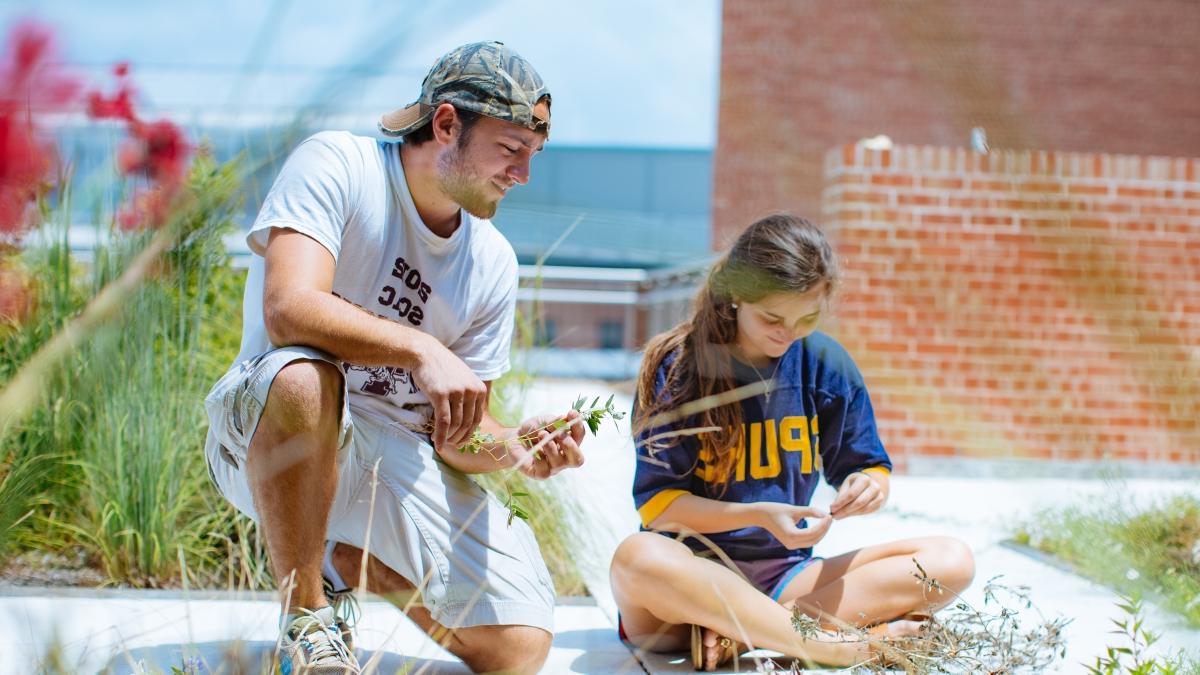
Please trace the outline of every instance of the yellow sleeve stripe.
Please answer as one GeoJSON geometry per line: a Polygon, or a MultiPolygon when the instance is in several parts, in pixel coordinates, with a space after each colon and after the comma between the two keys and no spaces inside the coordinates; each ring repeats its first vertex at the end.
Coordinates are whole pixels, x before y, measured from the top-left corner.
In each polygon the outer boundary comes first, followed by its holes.
{"type": "Polygon", "coordinates": [[[657,493],[637,510],[644,526],[647,527],[662,514],[673,501],[684,495],[689,494],[687,491],[678,489],[666,489],[657,493]]]}
{"type": "Polygon", "coordinates": [[[890,476],[890,471],[887,467],[883,466],[876,466],[865,469],[861,472],[866,473],[875,472],[885,476],[890,476]]]}

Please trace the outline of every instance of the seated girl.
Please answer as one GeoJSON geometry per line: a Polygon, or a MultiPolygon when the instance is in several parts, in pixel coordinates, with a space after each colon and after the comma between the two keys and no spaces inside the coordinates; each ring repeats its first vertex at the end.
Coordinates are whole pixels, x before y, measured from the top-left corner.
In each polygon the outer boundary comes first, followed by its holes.
{"type": "Polygon", "coordinates": [[[815,329],[837,283],[837,261],[821,231],[805,220],[778,214],[751,224],[724,258],[715,264],[688,320],[648,343],[638,382],[634,421],[638,460],[633,491],[644,529],[619,545],[611,567],[612,587],[621,617],[622,637],[638,648],[675,652],[690,646],[697,669],[714,670],[744,645],[830,665],[847,665],[870,659],[878,640],[819,632],[804,638],[792,627],[792,608],[797,607],[829,632],[854,627],[882,636],[914,635],[921,627],[917,620],[948,603],[971,582],[974,572],[972,552],[957,539],[937,537],[899,540],[872,545],[827,559],[812,556],[812,549],[836,520],[875,513],[887,501],[891,463],[878,436],[871,403],[861,374],[840,344],[815,329]],[[827,514],[809,505],[820,475],[838,491],[827,514]],[[941,592],[917,581],[915,559],[946,590],[941,592]]]}

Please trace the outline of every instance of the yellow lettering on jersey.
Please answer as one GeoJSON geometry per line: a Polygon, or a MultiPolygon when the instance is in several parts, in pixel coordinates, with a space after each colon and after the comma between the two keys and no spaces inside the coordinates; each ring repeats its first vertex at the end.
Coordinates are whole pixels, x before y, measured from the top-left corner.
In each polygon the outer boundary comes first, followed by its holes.
{"type": "Polygon", "coordinates": [[[820,444],[818,418],[815,414],[811,420],[811,432],[814,438],[814,453],[816,461],[816,467],[818,471],[822,469],[822,464],[820,450],[820,444]]]}
{"type": "MultiPolygon", "coordinates": [[[[801,472],[805,474],[813,473],[813,457],[808,428],[808,419],[803,416],[787,416],[780,421],[780,444],[785,452],[801,452],[801,472]]],[[[815,417],[813,421],[815,427],[815,417]]]]}
{"type": "MultiPolygon", "coordinates": [[[[746,438],[746,428],[743,424],[743,432],[740,437],[736,450],[735,461],[736,470],[735,477],[735,481],[745,481],[746,438]]],[[[753,424],[750,433],[758,433],[752,428],[760,425],[753,424]]]]}
{"type": "MultiPolygon", "coordinates": [[[[762,437],[756,430],[752,439],[750,458],[750,473],[753,479],[766,479],[778,476],[781,470],[776,423],[775,419],[766,419],[765,423],[766,453],[766,466],[763,465],[761,451],[762,437]]],[[[761,431],[762,425],[754,423],[751,428],[758,427],[761,431]]]]}
{"type": "MultiPolygon", "coordinates": [[[[698,456],[698,461],[695,471],[695,476],[708,483],[713,483],[717,481],[717,467],[718,459],[711,447],[705,446],[700,449],[698,456]]],[[[734,453],[734,462],[735,472],[734,481],[745,481],[745,434],[743,434],[739,444],[730,451],[734,453]]]]}

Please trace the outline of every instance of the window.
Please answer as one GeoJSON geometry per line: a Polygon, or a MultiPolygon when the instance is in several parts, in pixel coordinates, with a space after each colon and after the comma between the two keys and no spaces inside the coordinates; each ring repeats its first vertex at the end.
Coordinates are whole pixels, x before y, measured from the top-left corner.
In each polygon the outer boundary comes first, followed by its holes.
{"type": "Polygon", "coordinates": [[[600,348],[605,349],[622,349],[624,346],[624,325],[623,321],[603,321],[599,323],[600,335],[600,348]]]}
{"type": "Polygon", "coordinates": [[[555,320],[547,318],[537,322],[534,347],[548,347],[553,345],[557,338],[557,329],[555,320]]]}

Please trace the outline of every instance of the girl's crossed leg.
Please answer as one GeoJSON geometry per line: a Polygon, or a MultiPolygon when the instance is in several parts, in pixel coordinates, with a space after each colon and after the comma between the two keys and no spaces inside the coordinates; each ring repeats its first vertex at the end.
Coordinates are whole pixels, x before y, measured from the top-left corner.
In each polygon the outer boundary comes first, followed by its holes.
{"type": "Polygon", "coordinates": [[[824,560],[816,560],[795,576],[779,594],[779,601],[786,607],[799,606],[804,613],[818,619],[824,627],[832,629],[869,626],[894,620],[909,614],[929,614],[947,605],[969,585],[974,575],[974,560],[969,548],[959,540],[948,537],[928,537],[901,540],[869,546],[824,560]],[[926,575],[944,590],[930,590],[930,584],[920,582],[915,561],[925,570],[926,575]]]}
{"type": "MultiPolygon", "coordinates": [[[[847,665],[870,657],[866,643],[802,640],[791,625],[791,606],[797,605],[827,628],[857,627],[891,621],[913,612],[929,612],[944,605],[971,582],[974,564],[968,547],[950,538],[909,539],[865,548],[822,561],[813,562],[786,585],[777,603],[723,564],[698,557],[684,544],[656,533],[644,532],[629,537],[618,547],[611,569],[612,585],[626,635],[635,647],[652,651],[679,651],[688,648],[691,624],[704,626],[705,669],[716,667],[722,650],[717,644],[722,635],[753,646],[778,651],[790,656],[833,665],[847,665]],[[948,590],[929,598],[925,585],[916,581],[914,557],[932,578],[948,590]]],[[[911,621],[894,624],[893,635],[913,634],[919,626],[911,621]]]]}

